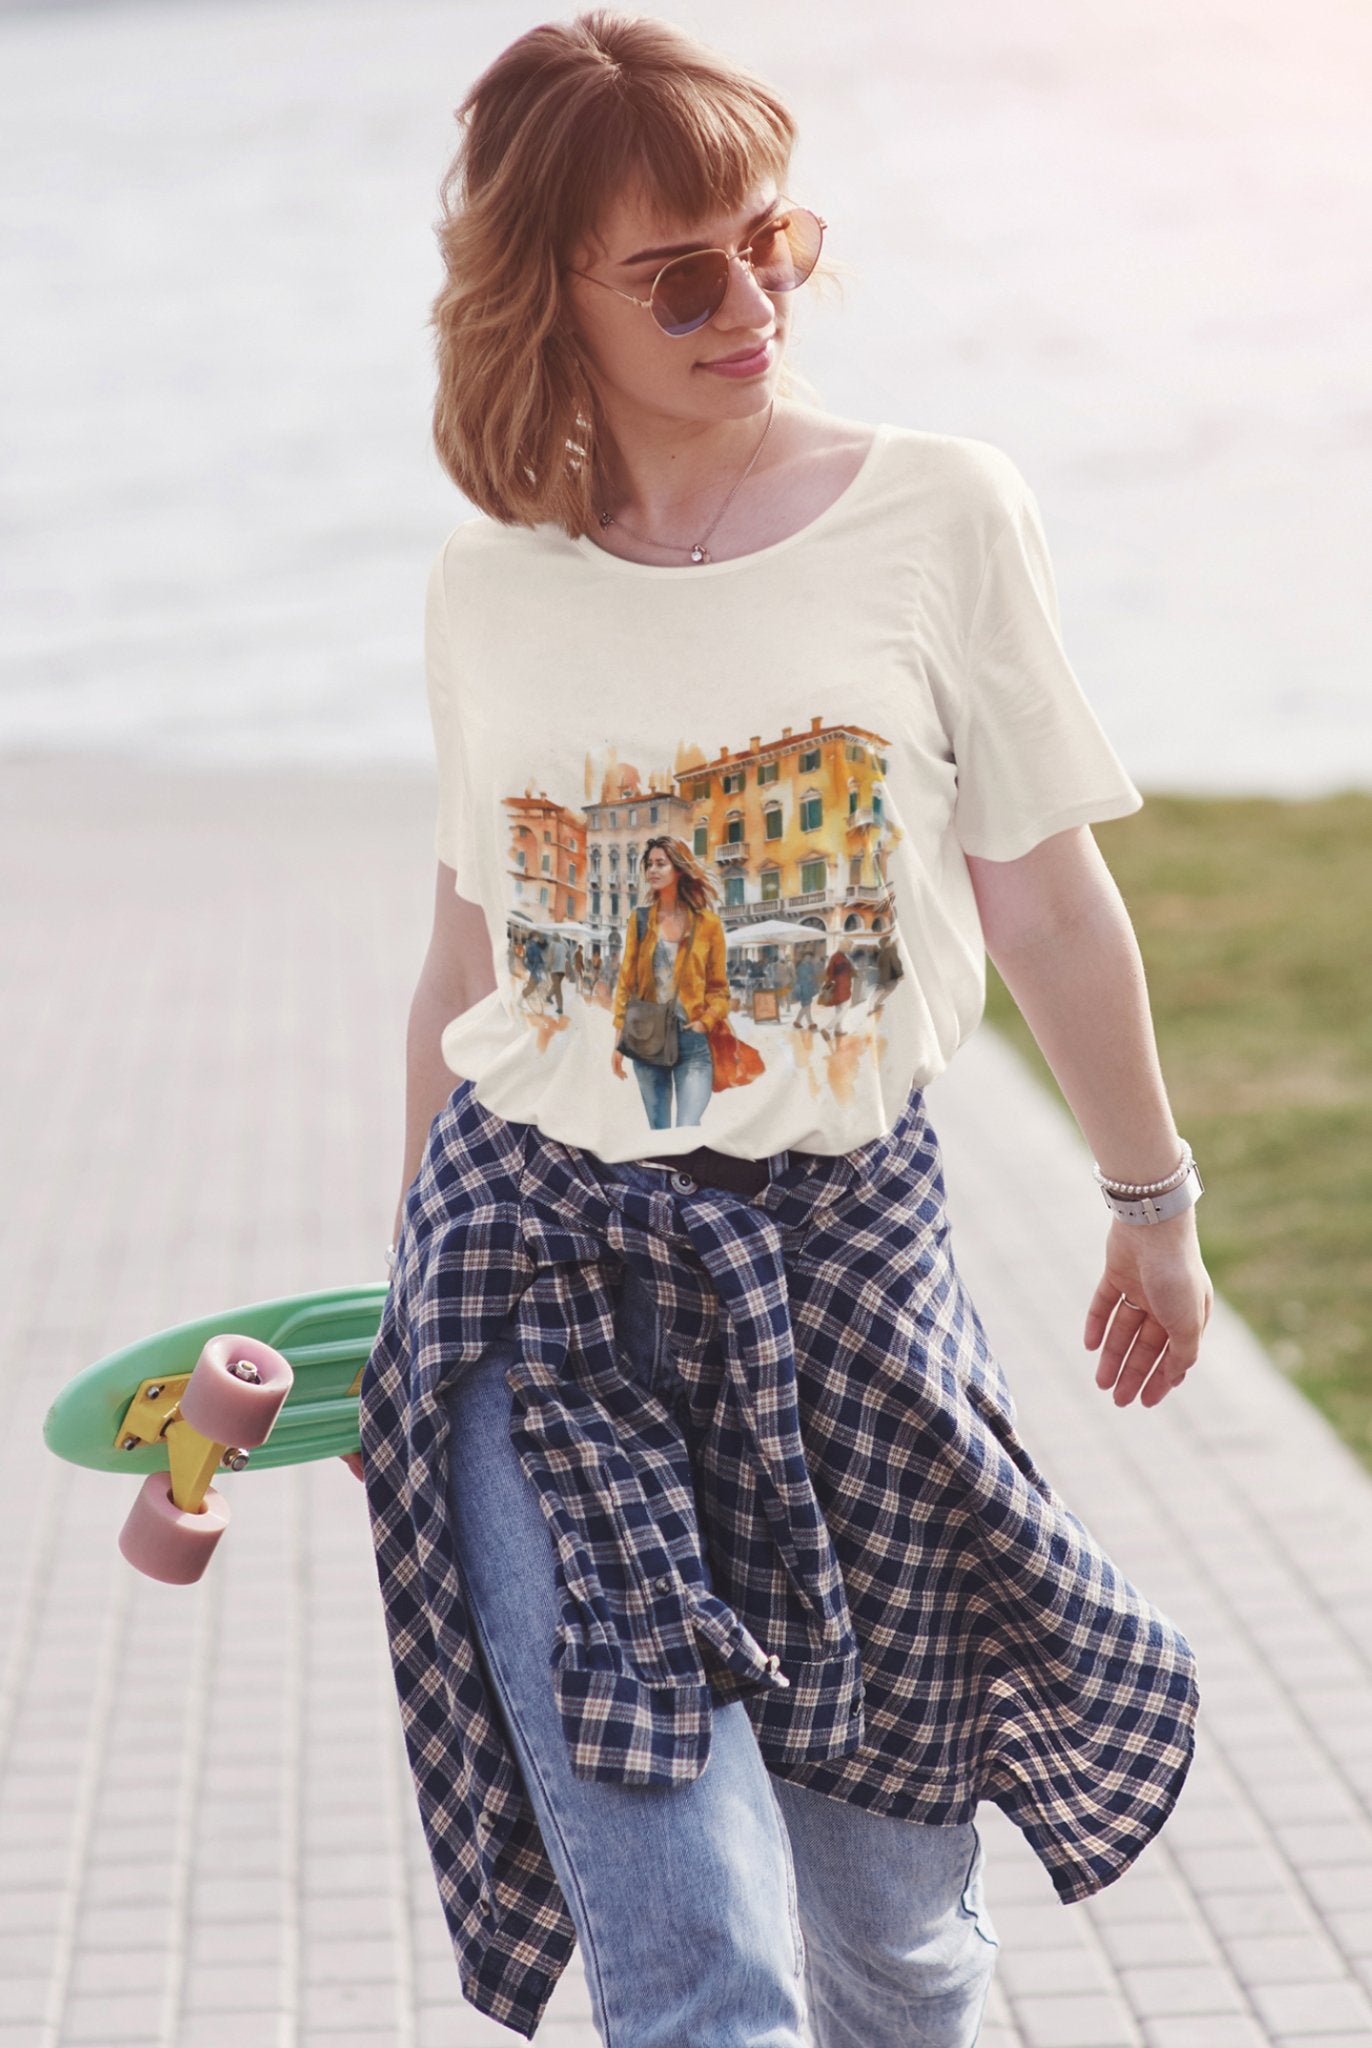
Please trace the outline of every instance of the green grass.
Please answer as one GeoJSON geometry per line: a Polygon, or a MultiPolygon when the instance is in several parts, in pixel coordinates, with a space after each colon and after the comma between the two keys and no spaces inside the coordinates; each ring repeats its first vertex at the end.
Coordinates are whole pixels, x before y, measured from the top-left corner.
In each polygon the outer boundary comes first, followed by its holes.
{"type": "MultiPolygon", "coordinates": [[[[1145,963],[1162,1066],[1178,1128],[1191,1143],[1207,1187],[1196,1217],[1207,1268],[1223,1293],[1372,1473],[1372,794],[1348,793],[1319,799],[1150,797],[1135,816],[1093,829],[1129,908],[1145,963]]],[[[988,1019],[1024,1052],[1030,1066],[1056,1095],[1057,1085],[995,969],[988,966],[988,1019]]]]}

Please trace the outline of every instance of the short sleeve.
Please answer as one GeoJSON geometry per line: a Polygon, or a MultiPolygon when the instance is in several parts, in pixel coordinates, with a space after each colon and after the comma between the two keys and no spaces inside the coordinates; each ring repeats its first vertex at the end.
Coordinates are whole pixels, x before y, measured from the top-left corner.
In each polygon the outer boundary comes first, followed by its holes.
{"type": "Polygon", "coordinates": [[[955,830],[964,852],[994,860],[1016,859],[1049,836],[1072,826],[1122,817],[1140,809],[1144,801],[1109,742],[1068,661],[1062,644],[1056,587],[1038,504],[1020,478],[1016,506],[989,549],[969,627],[954,743],[957,778],[955,830]]]}
{"type": "Polygon", "coordinates": [[[434,845],[438,859],[465,878],[460,859],[465,837],[467,799],[454,694],[451,636],[448,617],[445,570],[447,542],[433,562],[428,581],[425,611],[425,665],[428,700],[438,775],[438,801],[434,845]]]}

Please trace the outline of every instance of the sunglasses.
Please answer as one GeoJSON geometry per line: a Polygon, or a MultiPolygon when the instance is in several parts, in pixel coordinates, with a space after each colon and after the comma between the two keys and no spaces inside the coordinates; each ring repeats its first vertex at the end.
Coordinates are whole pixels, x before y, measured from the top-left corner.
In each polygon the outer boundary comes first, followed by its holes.
{"type": "MultiPolygon", "coordinates": [[[[729,285],[731,254],[722,248],[697,250],[667,262],[655,275],[646,300],[580,270],[570,273],[601,285],[638,306],[649,308],[659,328],[670,337],[682,337],[704,327],[722,307],[729,285]]],[[[827,223],[811,211],[784,203],[788,209],[775,215],[737,251],[737,260],[747,267],[762,290],[770,294],[791,291],[808,279],[818,260],[827,223]]]]}

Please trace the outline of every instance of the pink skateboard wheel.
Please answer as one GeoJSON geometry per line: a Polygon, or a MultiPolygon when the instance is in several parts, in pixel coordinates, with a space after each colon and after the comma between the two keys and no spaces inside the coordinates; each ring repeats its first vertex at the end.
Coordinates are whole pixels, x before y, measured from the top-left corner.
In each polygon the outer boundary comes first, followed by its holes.
{"type": "Polygon", "coordinates": [[[200,1579],[228,1522],[229,1508],[223,1496],[212,1487],[207,1491],[202,1512],[183,1511],[172,1498],[170,1473],[162,1471],[147,1475],[118,1537],[119,1548],[125,1559],[144,1575],[168,1584],[190,1584],[200,1579]]]}
{"type": "Polygon", "coordinates": [[[290,1365],[280,1353],[253,1338],[223,1333],[206,1342],[180,1399],[180,1415],[191,1427],[212,1442],[248,1449],[265,1444],[294,1379],[290,1365]]]}

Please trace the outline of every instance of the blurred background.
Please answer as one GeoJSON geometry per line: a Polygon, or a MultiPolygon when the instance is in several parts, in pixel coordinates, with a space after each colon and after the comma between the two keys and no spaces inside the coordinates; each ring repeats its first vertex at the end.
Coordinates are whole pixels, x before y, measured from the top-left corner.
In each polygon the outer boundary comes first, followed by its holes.
{"type": "MultiPolygon", "coordinates": [[[[834,10],[715,0],[669,17],[763,73],[789,97],[802,129],[792,195],[822,210],[847,277],[842,297],[797,302],[794,354],[833,411],[992,440],[1012,454],[1037,492],[1054,556],[1068,654],[1148,806],[1098,834],[1140,930],[1177,1120],[1213,1176],[1201,1223],[1215,1277],[1372,1466],[1372,968],[1372,719],[1370,708],[1372,469],[1372,152],[1367,146],[1372,13],[1351,1],[981,0],[973,7],[898,9],[864,0],[834,10]]],[[[4,398],[0,435],[0,762],[82,760],[259,771],[308,764],[361,778],[413,773],[426,803],[433,774],[421,672],[422,584],[439,538],[466,513],[429,446],[437,184],[456,140],[452,111],[471,79],[533,18],[494,0],[216,0],[7,5],[0,3],[4,398]]],[[[1042,1065],[993,974],[989,1015],[1042,1065]]]]}
{"type": "MultiPolygon", "coordinates": [[[[0,1245],[0,2046],[475,2048],[515,2038],[460,2002],[403,1758],[362,1496],[335,1460],[226,1484],[236,1525],[197,1589],[139,1580],[114,1549],[130,1490],[41,1453],[50,1390],[135,1336],[244,1302],[380,1278],[403,1162],[406,1014],[432,917],[434,771],[422,673],[423,584],[442,535],[466,513],[429,447],[437,187],[456,140],[451,111],[479,70],[541,15],[503,0],[0,0],[0,1123],[7,1167],[0,1245]]],[[[663,14],[772,80],[801,123],[792,195],[825,215],[845,294],[796,300],[794,354],[831,410],[995,442],[1037,493],[1056,569],[1068,656],[1147,803],[1096,833],[1138,929],[1172,1106],[1208,1183],[1196,1222],[1221,1302],[1188,1388],[1151,1411],[1112,1408],[1079,1341],[1106,1227],[1077,1131],[1007,993],[990,974],[988,1022],[934,1086],[960,1257],[1038,1457],[1105,1545],[1197,1645],[1205,1704],[1195,1782],[1138,1872],[1064,1915],[1020,1838],[983,1802],[1001,1957],[984,2048],[1372,2047],[1372,946],[1372,264],[1372,10],[1353,0],[982,0],[920,8],[718,0],[663,14]]],[[[590,2048],[590,2000],[578,1968],[560,1985],[546,2038],[590,2048]]]]}
{"type": "MultiPolygon", "coordinates": [[[[1367,665],[1372,609],[1366,550],[1372,499],[1372,152],[1366,147],[1372,16],[1351,1],[981,0],[975,6],[907,9],[855,0],[837,10],[721,1],[664,14],[766,74],[792,100],[803,136],[792,183],[830,221],[829,250],[855,268],[842,303],[799,306],[795,355],[833,411],[991,439],[1015,457],[1040,497],[1057,567],[1069,653],[1136,781],[1173,790],[1321,793],[1372,781],[1367,665]]],[[[424,761],[429,743],[417,681],[421,577],[441,535],[464,511],[428,447],[436,183],[455,139],[451,111],[471,77],[537,17],[515,4],[358,0],[153,4],[11,6],[0,13],[5,406],[0,424],[0,746],[113,748],[146,756],[424,761]]]]}

